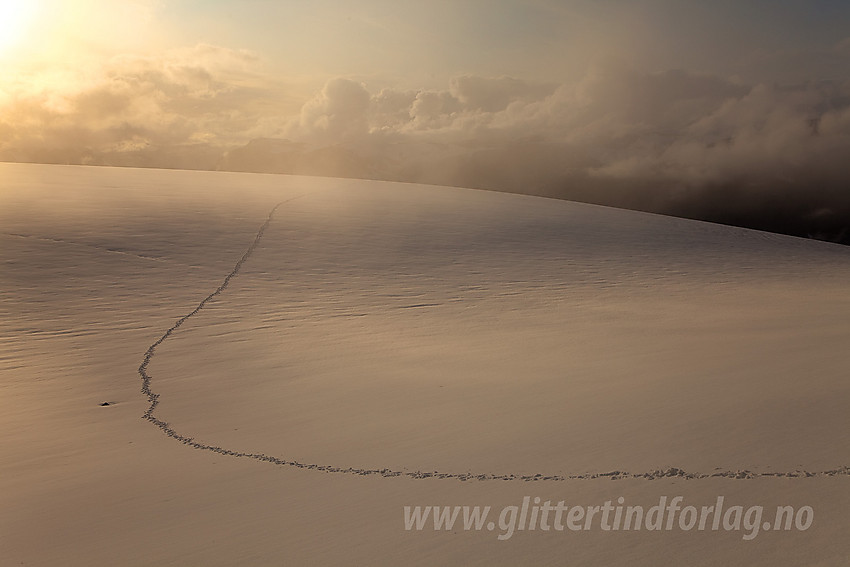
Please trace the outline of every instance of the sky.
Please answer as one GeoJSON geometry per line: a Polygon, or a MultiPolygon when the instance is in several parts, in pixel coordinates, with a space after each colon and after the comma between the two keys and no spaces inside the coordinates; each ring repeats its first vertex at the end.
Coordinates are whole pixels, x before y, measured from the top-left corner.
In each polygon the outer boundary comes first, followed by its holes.
{"type": "Polygon", "coordinates": [[[301,173],[399,180],[508,190],[609,204],[834,239],[850,238],[850,199],[844,157],[850,150],[850,2],[832,1],[515,0],[275,1],[245,0],[0,0],[0,160],[301,173]]]}

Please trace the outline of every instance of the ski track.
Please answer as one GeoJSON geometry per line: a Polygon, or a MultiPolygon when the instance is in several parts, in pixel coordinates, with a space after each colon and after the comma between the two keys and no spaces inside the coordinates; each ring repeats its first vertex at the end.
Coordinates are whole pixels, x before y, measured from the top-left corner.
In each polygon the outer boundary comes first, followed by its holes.
{"type": "MultiPolygon", "coordinates": [[[[168,436],[192,448],[211,452],[226,456],[260,461],[280,466],[314,470],[330,473],[358,475],[379,475],[385,477],[406,477],[416,479],[426,478],[488,481],[492,480],[513,481],[556,481],[602,479],[618,480],[625,479],[646,479],[650,480],[666,478],[700,479],[713,478],[750,479],[765,477],[810,478],[808,477],[850,476],[850,467],[845,466],[830,470],[813,472],[804,470],[781,472],[759,472],[747,470],[716,470],[711,473],[690,472],[674,467],[635,473],[617,470],[606,472],[560,475],[547,475],[541,474],[527,475],[456,472],[394,470],[389,468],[371,469],[335,466],[295,461],[260,453],[249,453],[217,446],[198,441],[173,429],[169,424],[154,415],[160,396],[151,388],[152,376],[147,372],[148,366],[156,353],[156,349],[165,341],[186,321],[200,312],[208,302],[221,294],[254,252],[278,209],[282,205],[302,196],[298,196],[281,202],[274,206],[259,229],[253,241],[216,289],[202,300],[193,310],[179,319],[158,339],[148,348],[138,369],[142,382],[141,392],[146,396],[150,404],[142,417],[157,427],[168,436]]],[[[404,306],[410,308],[424,307],[424,304],[404,306]]]]}

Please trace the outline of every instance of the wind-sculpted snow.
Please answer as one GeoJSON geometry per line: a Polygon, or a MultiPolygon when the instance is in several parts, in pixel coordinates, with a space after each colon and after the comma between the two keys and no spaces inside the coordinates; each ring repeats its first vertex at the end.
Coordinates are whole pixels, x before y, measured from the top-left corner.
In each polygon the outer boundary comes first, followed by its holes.
{"type": "Polygon", "coordinates": [[[162,262],[163,259],[148,255],[134,253],[116,248],[108,248],[100,246],[63,239],[42,237],[27,234],[11,233],[7,233],[8,236],[35,240],[45,242],[62,244],[70,246],[74,246],[85,247],[104,252],[128,256],[150,261],[162,262]]]}
{"type": "MultiPolygon", "coordinates": [[[[299,198],[295,197],[279,203],[273,207],[251,243],[217,288],[203,299],[193,310],[181,317],[148,348],[138,369],[142,382],[141,392],[147,397],[150,405],[142,417],[173,439],[189,447],[230,457],[256,460],[278,466],[313,470],[329,473],[356,475],[378,475],[384,477],[404,477],[418,479],[426,478],[489,481],[554,481],[604,479],[618,480],[625,479],[644,479],[649,480],[667,478],[700,479],[713,478],[748,479],[766,477],[806,478],[817,477],[850,476],[850,467],[845,466],[815,471],[801,469],[782,471],[757,471],[745,469],[727,470],[717,468],[710,472],[689,471],[674,466],[639,472],[630,472],[623,470],[612,470],[574,474],[497,474],[486,472],[460,472],[429,470],[414,470],[391,468],[361,468],[346,466],[305,462],[261,453],[228,448],[197,440],[190,435],[179,432],[166,421],[156,416],[156,410],[160,402],[160,395],[152,388],[153,378],[148,369],[160,346],[174,335],[184,323],[201,312],[209,303],[224,292],[256,250],[279,208],[289,202],[299,198]]],[[[439,305],[434,303],[417,303],[399,306],[404,309],[424,308],[439,305]]]]}
{"type": "Polygon", "coordinates": [[[542,198],[443,187],[323,178],[117,168],[0,164],[0,444],[1,565],[309,565],[392,564],[541,564],[612,565],[846,565],[850,429],[847,334],[850,315],[850,248],[761,232],[542,198]],[[724,511],[760,507],[773,528],[774,509],[813,510],[811,530],[762,529],[752,542],[726,530],[635,531],[566,530],[518,530],[507,547],[496,539],[501,530],[453,531],[405,531],[401,519],[404,506],[491,506],[491,520],[528,497],[587,509],[618,498],[645,511],[680,495],[698,511],[724,498],[724,511]]]}

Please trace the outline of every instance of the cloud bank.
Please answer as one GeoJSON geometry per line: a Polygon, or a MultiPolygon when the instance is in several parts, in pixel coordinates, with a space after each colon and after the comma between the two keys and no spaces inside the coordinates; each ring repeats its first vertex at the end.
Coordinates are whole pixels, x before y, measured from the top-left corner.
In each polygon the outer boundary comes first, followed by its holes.
{"type": "MultiPolygon", "coordinates": [[[[850,151],[850,78],[786,85],[735,80],[678,70],[652,74],[617,64],[595,65],[581,80],[568,84],[530,82],[508,77],[456,76],[443,90],[373,90],[363,82],[343,77],[333,78],[294,112],[287,88],[264,79],[256,54],[206,45],[156,58],[124,57],[113,59],[100,73],[57,91],[21,81],[0,91],[0,160],[228,170],[358,177],[474,187],[549,196],[678,215],[798,235],[850,242],[850,170],[845,163],[850,151]]],[[[836,45],[830,56],[850,60],[849,42],[836,45]]]]}

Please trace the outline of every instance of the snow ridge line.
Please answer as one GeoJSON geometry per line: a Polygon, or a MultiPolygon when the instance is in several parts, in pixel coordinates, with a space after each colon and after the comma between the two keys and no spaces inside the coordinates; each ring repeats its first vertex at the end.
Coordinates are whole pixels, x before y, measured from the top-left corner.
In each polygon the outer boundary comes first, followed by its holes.
{"type": "Polygon", "coordinates": [[[273,207],[252,242],[219,286],[199,303],[192,311],[180,318],[169,328],[148,348],[138,369],[142,382],[141,392],[147,397],[150,405],[142,416],[168,436],[190,447],[232,457],[251,459],[276,465],[321,471],[328,473],[363,475],[379,475],[383,477],[405,477],[417,479],[425,478],[488,481],[492,480],[513,481],[556,481],[602,479],[618,480],[625,479],[646,479],[650,480],[675,477],[686,479],[724,478],[749,479],[764,477],[782,477],[797,478],[835,476],[850,476],[850,467],[845,466],[830,470],[814,472],[802,470],[787,472],[755,472],[747,470],[718,470],[709,474],[688,472],[674,467],[637,473],[616,470],[608,472],[562,475],[536,475],[454,473],[434,471],[379,469],[371,469],[304,463],[259,453],[248,453],[207,444],[178,432],[165,421],[154,416],[160,395],[151,388],[152,376],[146,371],[159,346],[166,340],[184,323],[203,309],[207,303],[223,292],[255,250],[279,207],[302,196],[298,196],[278,203],[273,207]]]}

